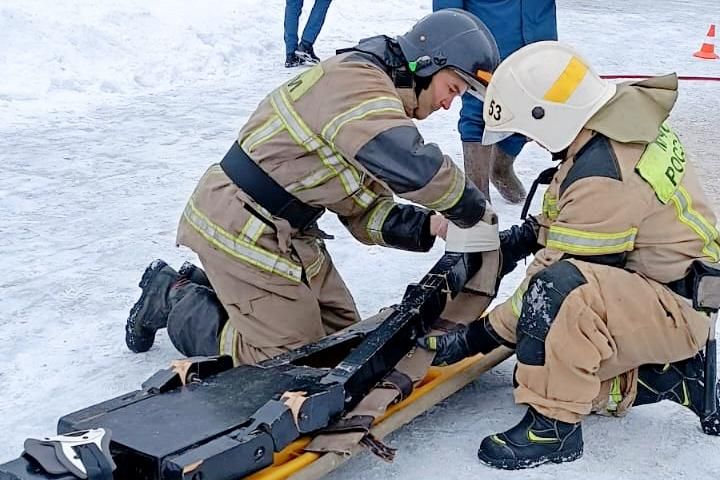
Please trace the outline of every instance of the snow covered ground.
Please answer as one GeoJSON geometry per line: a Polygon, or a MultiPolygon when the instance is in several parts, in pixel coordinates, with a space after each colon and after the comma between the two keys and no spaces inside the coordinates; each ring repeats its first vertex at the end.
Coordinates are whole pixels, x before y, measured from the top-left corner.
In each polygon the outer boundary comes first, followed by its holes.
{"type": "MultiPolygon", "coordinates": [[[[0,463],[20,454],[23,438],[53,433],[58,416],[138,387],[144,379],[178,355],[162,332],[154,348],[146,354],[132,355],[123,344],[123,327],[128,310],[137,297],[139,277],[148,262],[159,256],[177,266],[193,253],[174,248],[175,225],[188,196],[206,166],[222,157],[245,119],[268,90],[296,73],[283,68],[282,17],[284,2],[277,0],[215,0],[211,2],[76,0],[3,0],[0,4],[0,196],[0,257],[4,273],[0,279],[0,432],[0,463]]],[[[481,437],[514,425],[523,409],[513,405],[510,378],[512,362],[507,362],[390,437],[390,445],[400,449],[395,463],[388,465],[368,455],[354,459],[330,477],[334,479],[389,478],[583,478],[587,479],[698,478],[720,472],[720,440],[701,435],[695,417],[676,405],[667,403],[637,409],[624,419],[590,418],[584,423],[586,454],[579,462],[518,473],[498,472],[479,465],[474,454],[481,437]]],[[[690,56],[704,39],[710,21],[720,21],[718,0],[560,0],[559,7],[560,37],[576,45],[604,73],[667,73],[720,76],[720,61],[704,62],[690,56]]],[[[358,245],[330,215],[322,225],[337,238],[328,244],[364,315],[399,300],[406,284],[420,277],[443,252],[440,241],[431,254],[414,254],[358,245]]],[[[323,57],[364,37],[381,33],[400,34],[430,9],[431,0],[335,0],[315,50],[323,57]]],[[[672,121],[704,178],[706,191],[720,210],[720,157],[716,156],[720,102],[720,83],[684,83],[672,121]]],[[[461,163],[456,107],[421,124],[422,132],[461,163]]],[[[550,160],[537,148],[529,147],[518,161],[517,170],[527,185],[550,160]]],[[[520,207],[505,204],[494,196],[504,226],[517,221],[520,207]]],[[[519,271],[504,284],[503,299],[519,279],[519,271]]]]}

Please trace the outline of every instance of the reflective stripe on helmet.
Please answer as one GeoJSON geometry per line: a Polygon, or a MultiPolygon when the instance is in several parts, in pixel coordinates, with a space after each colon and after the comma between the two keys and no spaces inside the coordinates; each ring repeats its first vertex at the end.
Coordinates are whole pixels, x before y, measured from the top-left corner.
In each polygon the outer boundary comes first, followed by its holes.
{"type": "Polygon", "coordinates": [[[547,91],[543,98],[548,101],[559,103],[566,103],[581,83],[588,71],[588,67],[579,59],[574,55],[568,63],[566,67],[553,84],[547,91]]]}

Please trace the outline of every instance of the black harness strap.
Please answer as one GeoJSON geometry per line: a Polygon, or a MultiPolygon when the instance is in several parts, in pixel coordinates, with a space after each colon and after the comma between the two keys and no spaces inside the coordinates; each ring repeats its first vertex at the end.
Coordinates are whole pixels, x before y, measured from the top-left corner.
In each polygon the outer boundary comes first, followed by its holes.
{"type": "Polygon", "coordinates": [[[221,168],[233,183],[253,198],[257,203],[270,212],[274,216],[287,220],[294,229],[303,230],[315,223],[324,212],[325,208],[311,206],[301,201],[288,192],[271,177],[248,156],[235,141],[232,146],[220,163],[221,168]]]}
{"type": "Polygon", "coordinates": [[[532,185],[523,206],[520,218],[524,221],[527,216],[527,214],[539,184],[547,185],[551,182],[553,177],[559,168],[555,167],[551,167],[541,172],[535,180],[532,185]]]}
{"type": "Polygon", "coordinates": [[[103,452],[93,443],[72,447],[78,454],[86,470],[88,480],[113,480],[112,467],[103,452]]]}

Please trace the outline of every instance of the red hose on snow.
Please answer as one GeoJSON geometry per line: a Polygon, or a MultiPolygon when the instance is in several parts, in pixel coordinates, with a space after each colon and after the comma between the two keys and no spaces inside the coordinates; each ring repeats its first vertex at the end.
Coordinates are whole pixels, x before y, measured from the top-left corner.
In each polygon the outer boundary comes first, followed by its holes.
{"type": "MultiPolygon", "coordinates": [[[[601,78],[606,79],[612,80],[619,79],[645,79],[653,77],[655,75],[641,75],[632,74],[628,75],[601,75],[601,78]]],[[[678,79],[682,81],[715,81],[720,82],[720,77],[708,76],[678,76],[678,79]]]]}

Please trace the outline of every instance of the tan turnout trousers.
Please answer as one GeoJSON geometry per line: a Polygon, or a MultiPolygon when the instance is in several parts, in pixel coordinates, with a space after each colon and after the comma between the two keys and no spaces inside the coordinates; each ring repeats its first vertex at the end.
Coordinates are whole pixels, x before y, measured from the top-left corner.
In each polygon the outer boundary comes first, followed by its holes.
{"type": "Polygon", "coordinates": [[[236,364],[254,364],[272,357],[317,340],[357,322],[359,317],[352,297],[328,255],[320,271],[308,283],[278,285],[277,282],[261,284],[250,279],[240,264],[229,262],[222,253],[209,249],[200,255],[201,262],[219,298],[228,314],[228,320],[220,336],[220,354],[231,354],[236,364]]]}
{"type": "MultiPolygon", "coordinates": [[[[554,318],[548,318],[550,328],[544,341],[545,349],[543,365],[530,365],[518,361],[517,380],[519,385],[515,392],[516,403],[529,404],[545,416],[574,424],[594,409],[606,411],[611,386],[616,376],[621,376],[622,399],[617,406],[616,414],[621,414],[633,404],[636,388],[636,368],[644,364],[663,364],[689,358],[702,349],[707,338],[709,323],[708,317],[694,310],[689,301],[675,294],[666,287],[639,274],[622,269],[575,260],[568,260],[580,271],[586,283],[572,289],[563,301],[554,318]]],[[[516,342],[517,321],[508,316],[503,317],[490,314],[490,321],[506,340],[516,342]],[[510,320],[512,324],[500,323],[510,320]]],[[[531,282],[523,307],[529,308],[533,301],[538,301],[531,282]]]]}

